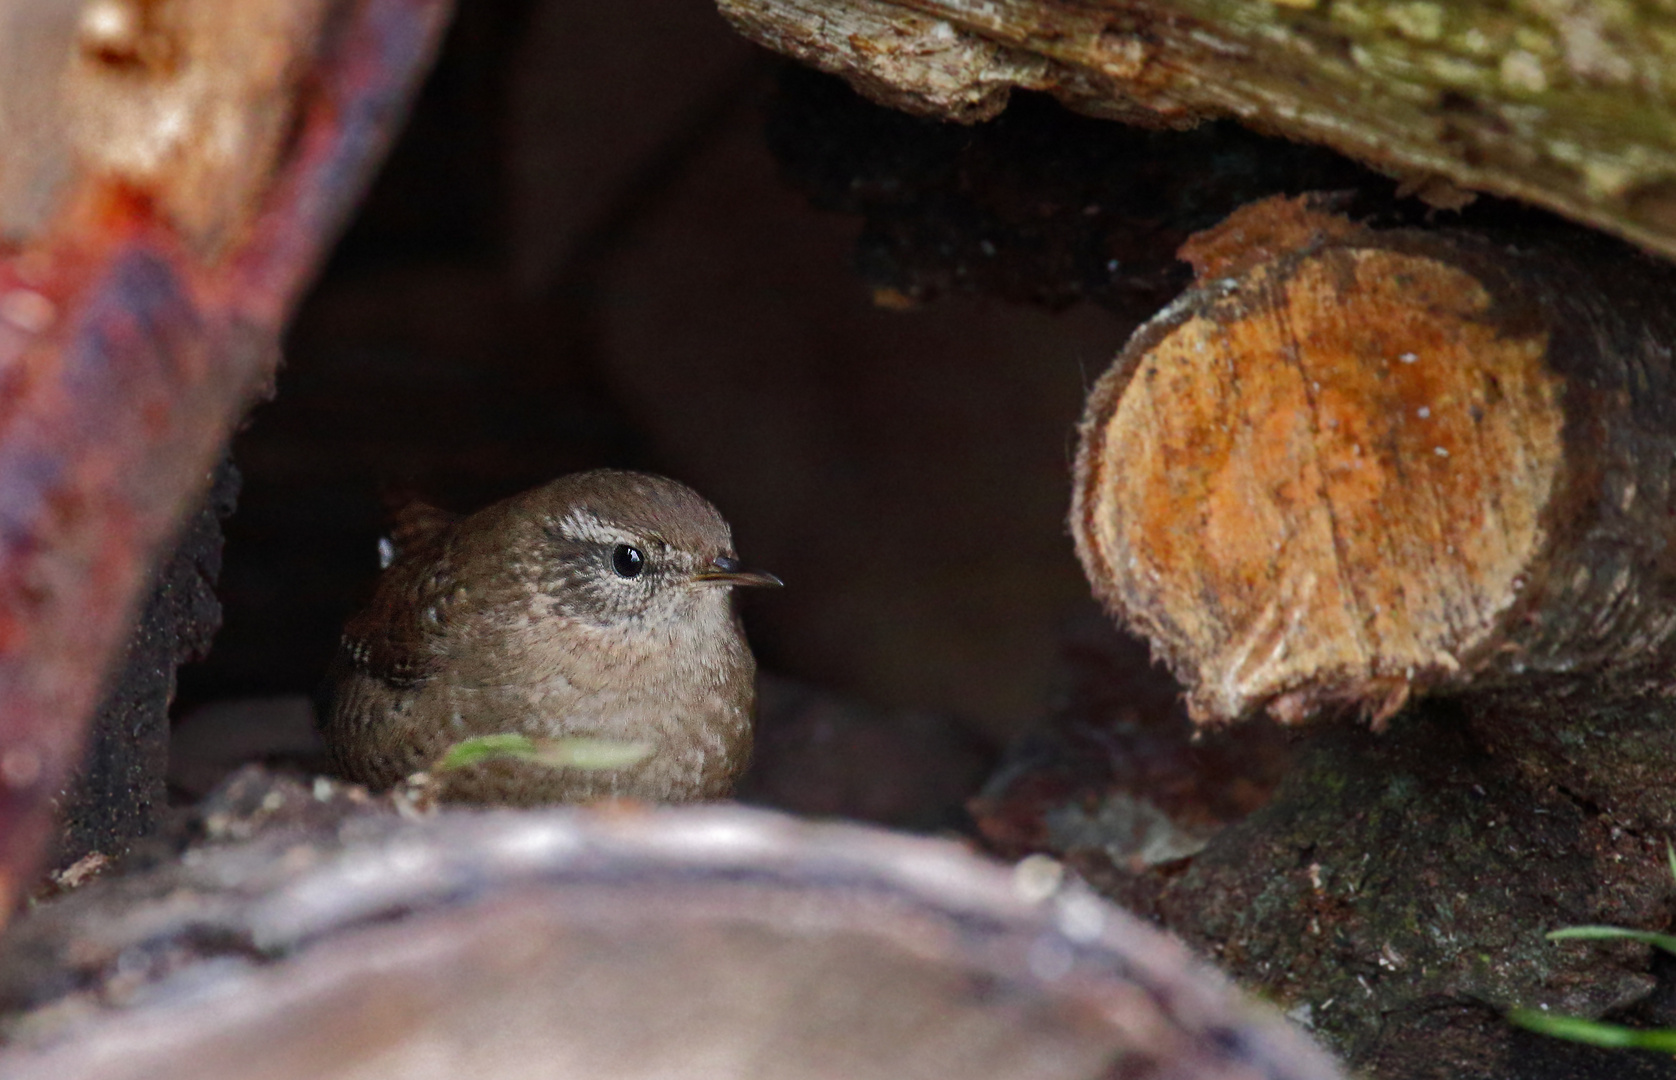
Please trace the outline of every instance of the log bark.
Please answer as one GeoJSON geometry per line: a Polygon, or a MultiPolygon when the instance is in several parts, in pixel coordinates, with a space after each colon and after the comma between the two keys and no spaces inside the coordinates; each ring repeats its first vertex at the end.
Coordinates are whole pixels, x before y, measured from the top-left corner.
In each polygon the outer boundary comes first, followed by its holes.
{"type": "Polygon", "coordinates": [[[222,559],[222,521],[233,512],[240,477],[230,458],[224,458],[202,505],[190,518],[175,549],[159,567],[145,603],[103,699],[90,724],[87,752],[61,800],[59,830],[51,865],[60,872],[92,853],[108,859],[125,853],[133,841],[151,832],[167,805],[166,777],[171,751],[170,708],[175,697],[177,667],[183,663],[204,658],[221,624],[222,610],[214,591],[222,559]]]}
{"type": "Polygon", "coordinates": [[[1115,613],[1149,637],[1184,685],[1197,721],[1231,721],[1262,707],[1284,722],[1299,722],[1327,706],[1352,705],[1381,723],[1415,692],[1501,686],[1542,675],[1614,679],[1621,684],[1662,677],[1676,630],[1676,568],[1668,544],[1676,429],[1671,270],[1612,244],[1527,238],[1516,246],[1465,233],[1367,229],[1304,201],[1272,200],[1249,207],[1183,248],[1199,274],[1196,286],[1138,332],[1092,393],[1081,429],[1071,526],[1094,590],[1115,613]]]}
{"type": "Polygon", "coordinates": [[[876,1077],[1185,1080],[1336,1080],[1341,1073],[1297,1031],[1237,998],[1224,981],[1169,939],[1077,886],[1059,882],[1042,859],[1015,872],[948,843],[732,808],[448,813],[407,821],[356,789],[272,779],[251,768],[206,804],[201,822],[211,841],[148,873],[98,881],[36,910],[8,936],[0,966],[1,1070],[14,1080],[252,1077],[293,1080],[379,1076],[638,1077],[708,1075],[798,1079],[876,1077]]]}
{"type": "Polygon", "coordinates": [[[1440,178],[1456,186],[1518,198],[1623,236],[1665,255],[1676,254],[1676,121],[1664,90],[1676,75],[1676,43],[1668,13],[1651,3],[1506,6],[1497,2],[1373,4],[1350,0],[847,0],[718,0],[722,12],[745,36],[820,69],[840,74],[871,98],[909,111],[971,123],[998,114],[1013,87],[1048,91],[1080,111],[1155,126],[1188,127],[1206,118],[1233,117],[1261,131],[1325,145],[1423,188],[1440,178]]]}
{"type": "Polygon", "coordinates": [[[273,378],[281,326],[363,184],[437,38],[447,8],[441,0],[328,0],[253,3],[0,0],[0,400],[0,753],[0,917],[28,889],[36,861],[53,827],[53,802],[81,756],[83,731],[140,601],[154,560],[203,491],[233,425],[273,378]]]}

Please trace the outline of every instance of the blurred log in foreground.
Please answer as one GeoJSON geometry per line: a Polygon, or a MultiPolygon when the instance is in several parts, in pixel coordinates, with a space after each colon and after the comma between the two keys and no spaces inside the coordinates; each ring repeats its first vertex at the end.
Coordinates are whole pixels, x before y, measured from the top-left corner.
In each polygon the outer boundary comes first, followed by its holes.
{"type": "Polygon", "coordinates": [[[11,1080],[129,1080],[233,1075],[285,1080],[386,1076],[609,1077],[941,1077],[1332,1080],[1340,1075],[1323,1054],[1266,1010],[1243,1001],[1180,946],[1079,887],[1059,884],[1053,864],[1039,859],[1009,871],[946,843],[737,809],[511,813],[448,812],[418,823],[378,812],[329,783],[274,782],[252,768],[207,805],[204,826],[221,838],[268,824],[254,840],[207,846],[149,873],[98,882],[33,912],[8,939],[0,991],[8,1010],[0,1068],[11,1080]]]}
{"type": "Polygon", "coordinates": [[[1656,674],[1668,660],[1676,616],[1676,570],[1669,544],[1676,448],[1676,315],[1668,305],[1676,273],[1611,244],[1503,245],[1462,233],[1367,229],[1301,201],[1271,200],[1247,208],[1182,249],[1199,274],[1196,286],[1138,332],[1090,396],[1077,460],[1072,525],[1085,569],[1103,602],[1149,638],[1187,688],[1190,708],[1200,722],[1230,721],[1263,706],[1283,722],[1299,722],[1325,705],[1353,704],[1381,723],[1415,691],[1497,685],[1535,674],[1611,675],[1621,683],[1656,674]]]}
{"type": "Polygon", "coordinates": [[[1152,126],[1188,127],[1204,119],[1233,117],[1263,132],[1326,145],[1451,202],[1461,197],[1451,184],[1522,199],[1634,240],[1664,254],[1676,254],[1676,120],[1664,90],[1676,76],[1676,41],[1669,12],[1651,3],[1502,4],[1494,0],[1389,4],[1350,0],[849,0],[718,0],[723,13],[747,38],[844,78],[873,99],[911,112],[970,122],[997,115],[1013,87],[1049,91],[1079,111],[1152,126]]]}
{"type": "Polygon", "coordinates": [[[0,0],[0,400],[0,770],[0,918],[24,889],[52,823],[51,803],[80,756],[84,725],[126,634],[154,558],[203,491],[229,431],[275,370],[279,330],[389,137],[444,22],[446,0],[267,0],[229,5],[212,0],[0,0]]]}

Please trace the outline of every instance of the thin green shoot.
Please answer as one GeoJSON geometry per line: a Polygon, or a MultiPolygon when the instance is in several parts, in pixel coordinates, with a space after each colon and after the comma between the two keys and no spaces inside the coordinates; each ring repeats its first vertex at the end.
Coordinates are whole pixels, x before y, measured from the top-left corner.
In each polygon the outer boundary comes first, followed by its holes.
{"type": "Polygon", "coordinates": [[[594,771],[626,768],[642,761],[652,753],[652,747],[644,743],[581,737],[547,738],[505,733],[470,738],[454,745],[436,764],[433,771],[442,772],[468,767],[493,759],[511,759],[552,767],[594,771]]]}
{"type": "Polygon", "coordinates": [[[1634,1029],[1612,1024],[1575,1017],[1555,1015],[1532,1009],[1514,1009],[1509,1014],[1509,1020],[1530,1030],[1575,1042],[1610,1048],[1640,1049],[1676,1053],[1676,1029],[1634,1029]]]}
{"type": "Polygon", "coordinates": [[[1577,940],[1629,940],[1651,945],[1676,955],[1676,935],[1610,926],[1575,926],[1549,932],[1546,936],[1550,941],[1577,940]]]}
{"type": "MultiPolygon", "coordinates": [[[[1534,1009],[1513,1009],[1507,1016],[1512,1022],[1530,1030],[1575,1042],[1608,1048],[1641,1049],[1676,1054],[1676,1029],[1635,1029],[1583,1018],[1551,1014],[1534,1009]]],[[[1549,941],[1577,940],[1581,941],[1626,940],[1639,942],[1676,954],[1676,935],[1611,926],[1591,925],[1570,927],[1549,932],[1546,936],[1549,941]]],[[[1676,847],[1667,841],[1667,862],[1672,878],[1676,881],[1676,847]]]]}

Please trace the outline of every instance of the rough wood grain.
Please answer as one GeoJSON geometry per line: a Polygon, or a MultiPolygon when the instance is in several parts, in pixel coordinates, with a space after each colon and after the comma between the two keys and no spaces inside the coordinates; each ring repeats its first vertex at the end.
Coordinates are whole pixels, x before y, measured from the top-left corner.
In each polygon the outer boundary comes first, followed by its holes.
{"type": "Polygon", "coordinates": [[[842,75],[866,95],[899,108],[968,122],[993,116],[1004,107],[1011,87],[1048,91],[1080,111],[1157,126],[1185,127],[1209,117],[1234,117],[1264,132],[1323,144],[1424,187],[1434,178],[1543,205],[1666,254],[1676,254],[1676,124],[1668,89],[1676,78],[1676,27],[1665,7],[1648,2],[1519,3],[1342,0],[719,0],[720,9],[745,36],[816,67],[842,75]]]}
{"type": "Polygon", "coordinates": [[[1080,556],[1099,597],[1152,640],[1185,685],[1197,720],[1230,720],[1261,707],[1293,723],[1332,703],[1352,704],[1382,722],[1415,690],[1498,684],[1527,673],[1649,673],[1676,629],[1676,568],[1666,550],[1676,432],[1669,400],[1676,321],[1663,303],[1670,274],[1623,251],[1500,246],[1477,236],[1404,230],[1376,232],[1284,199],[1254,204],[1184,250],[1202,274],[1196,287],[1138,332],[1091,395],[1081,433],[1072,521],[1080,556]]]}

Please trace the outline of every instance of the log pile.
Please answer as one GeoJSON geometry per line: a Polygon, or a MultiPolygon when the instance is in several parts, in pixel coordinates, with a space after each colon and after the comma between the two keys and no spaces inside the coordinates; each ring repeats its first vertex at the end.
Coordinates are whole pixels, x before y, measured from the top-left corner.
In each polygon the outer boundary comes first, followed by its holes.
{"type": "MultiPolygon", "coordinates": [[[[1108,894],[1151,914],[1309,1023],[1355,1067],[1385,1078],[1640,1075],[1602,1051],[1542,1045],[1508,1027],[1501,1011],[1523,1005],[1647,1024],[1670,1023],[1657,968],[1640,948],[1566,951],[1541,938],[1555,926],[1602,923],[1665,931],[1672,894],[1662,843],[1676,823],[1676,713],[1670,680],[1673,584],[1669,547],[1676,437],[1670,267],[1596,235],[1528,228],[1513,236],[1458,229],[1370,228],[1319,197],[1260,201],[1183,245],[1198,281],[1136,334],[1090,394],[1075,467],[1072,530],[1093,589],[1179,676],[1188,710],[1216,748],[1256,714],[1314,730],[1295,741],[1290,769],[1261,809],[1196,835],[1172,863],[1138,858],[1099,825],[1138,804],[1188,829],[1196,808],[1171,795],[1207,785],[1214,756],[1160,785],[1066,769],[1096,718],[1072,716],[1047,786],[1041,768],[1006,771],[977,807],[984,832],[1011,853],[1045,849],[1067,858],[1108,894]]],[[[1141,748],[1187,726],[1156,708],[1128,738],[1141,748]]]]}

